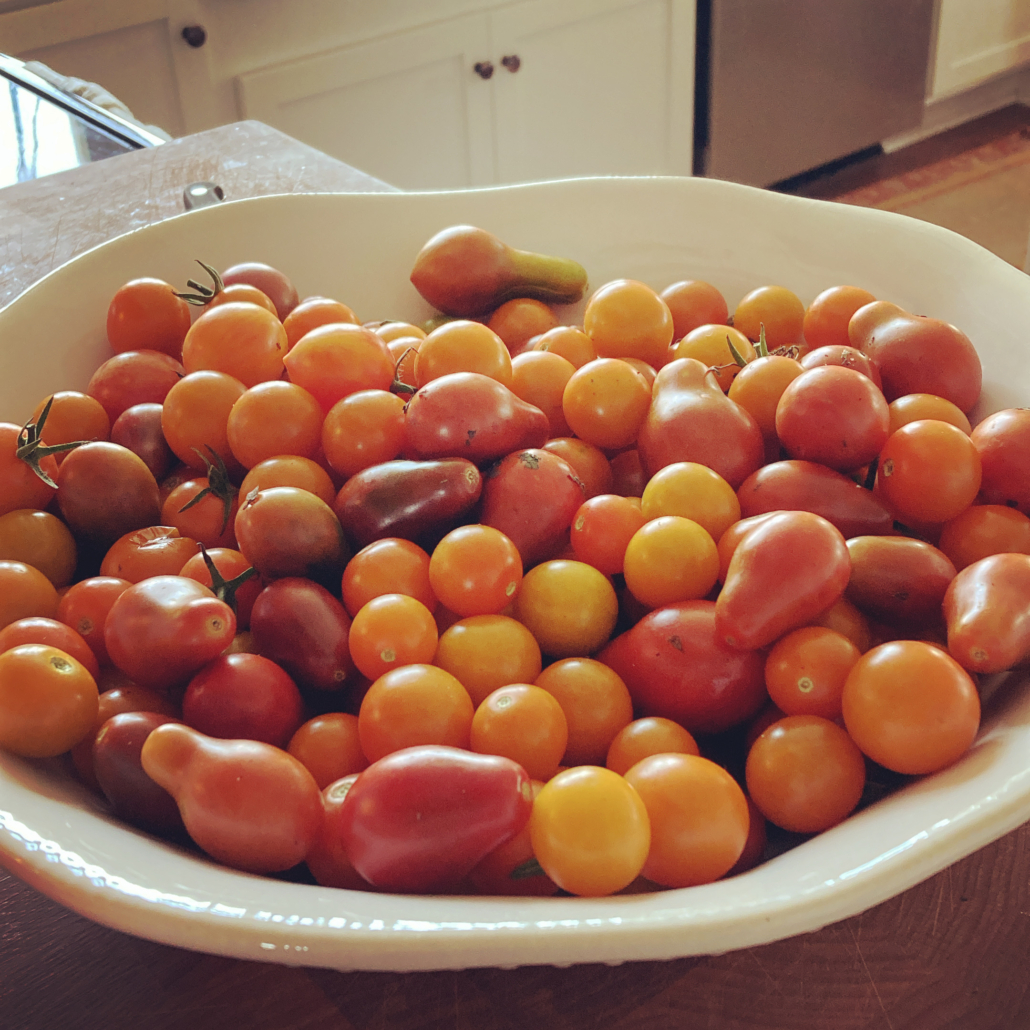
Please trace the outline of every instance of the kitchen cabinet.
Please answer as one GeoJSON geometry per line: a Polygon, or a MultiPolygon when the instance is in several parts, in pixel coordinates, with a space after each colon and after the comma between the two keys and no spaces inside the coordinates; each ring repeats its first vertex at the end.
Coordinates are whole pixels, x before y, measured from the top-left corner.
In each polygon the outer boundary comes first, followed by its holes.
{"type": "Polygon", "coordinates": [[[370,5],[298,0],[289,5],[262,0],[56,0],[0,13],[0,51],[48,65],[59,73],[97,83],[124,102],[138,119],[178,136],[244,118],[256,119],[403,188],[455,188],[583,175],[688,174],[692,173],[695,0],[432,0],[370,5]],[[182,31],[192,25],[205,27],[203,45],[190,47],[182,31]]]}
{"type": "Polygon", "coordinates": [[[968,90],[1002,73],[1013,70],[1030,61],[1030,2],[1026,0],[939,0],[936,50],[929,99],[935,100],[968,90]]]}
{"type": "Polygon", "coordinates": [[[691,174],[694,52],[694,2],[690,0],[529,0],[402,31],[239,75],[240,115],[260,120],[405,189],[452,188],[595,174],[691,174]]]}

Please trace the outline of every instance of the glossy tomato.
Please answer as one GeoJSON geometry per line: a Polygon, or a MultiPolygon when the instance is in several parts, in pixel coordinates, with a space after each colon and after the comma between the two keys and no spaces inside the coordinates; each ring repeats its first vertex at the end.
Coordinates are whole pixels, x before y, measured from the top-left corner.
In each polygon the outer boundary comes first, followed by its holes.
{"type": "Polygon", "coordinates": [[[165,688],[183,682],[232,643],[236,628],[235,615],[229,606],[216,598],[212,591],[194,580],[177,575],[153,577],[128,587],[116,598],[107,615],[104,631],[105,644],[112,662],[138,684],[156,688],[165,688]]]}
{"type": "Polygon", "coordinates": [[[642,714],[662,716],[680,723],[692,732],[718,733],[752,717],[767,699],[764,677],[764,653],[731,648],[717,636],[715,602],[697,599],[654,610],[604,648],[597,658],[612,668],[624,681],[642,714]]]}
{"type": "Polygon", "coordinates": [[[361,773],[349,791],[339,813],[338,829],[348,856],[361,876],[379,889],[402,891],[437,891],[455,887],[491,850],[515,836],[527,823],[533,803],[531,781],[523,768],[510,759],[473,753],[453,747],[430,745],[407,748],[381,758],[361,773]]]}

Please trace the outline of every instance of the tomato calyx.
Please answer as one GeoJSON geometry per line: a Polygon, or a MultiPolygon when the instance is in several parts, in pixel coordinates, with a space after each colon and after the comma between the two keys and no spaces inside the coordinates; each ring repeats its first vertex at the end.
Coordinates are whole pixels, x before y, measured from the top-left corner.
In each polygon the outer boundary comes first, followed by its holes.
{"type": "Polygon", "coordinates": [[[196,292],[175,292],[175,295],[189,304],[202,307],[208,305],[223,290],[224,285],[220,275],[213,267],[196,258],[197,263],[205,270],[212,280],[213,287],[206,286],[192,279],[187,280],[187,287],[196,292]]]}
{"type": "Polygon", "coordinates": [[[226,580],[209,555],[207,548],[200,544],[201,554],[212,580],[211,589],[217,598],[225,603],[238,615],[238,609],[236,595],[237,591],[243,584],[257,575],[257,570],[252,566],[248,568],[232,579],[226,580]]]}
{"type": "Polygon", "coordinates": [[[410,396],[414,394],[417,388],[410,384],[403,381],[401,377],[401,370],[404,362],[412,353],[417,351],[417,348],[411,347],[407,347],[402,353],[395,363],[394,372],[394,376],[390,386],[390,391],[396,394],[410,396]]]}
{"type": "Polygon", "coordinates": [[[22,428],[18,436],[18,443],[15,450],[15,456],[26,463],[39,478],[48,486],[57,489],[57,485],[53,480],[42,468],[40,463],[43,458],[54,454],[70,451],[89,441],[82,440],[47,446],[42,444],[41,435],[54,399],[51,395],[36,422],[29,421],[22,428]]]}
{"type": "Polygon", "coordinates": [[[232,501],[238,493],[238,489],[231,481],[223,459],[210,445],[205,445],[215,460],[213,464],[198,448],[192,448],[205,463],[208,486],[200,490],[188,503],[178,510],[181,513],[196,505],[207,495],[213,495],[223,503],[223,516],[221,532],[225,532],[231,512],[232,501]]]}

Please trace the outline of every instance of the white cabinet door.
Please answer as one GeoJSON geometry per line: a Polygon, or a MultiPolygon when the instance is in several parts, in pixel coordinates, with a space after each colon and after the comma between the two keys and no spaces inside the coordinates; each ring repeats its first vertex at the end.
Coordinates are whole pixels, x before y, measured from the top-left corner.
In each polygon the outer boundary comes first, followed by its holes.
{"type": "Polygon", "coordinates": [[[492,14],[498,181],[511,182],[588,175],[691,174],[695,33],[693,0],[533,0],[497,10],[492,14]]]}
{"type": "Polygon", "coordinates": [[[936,53],[930,98],[934,99],[970,88],[987,79],[1030,61],[1030,0],[941,0],[939,9],[936,53]]]}
{"type": "Polygon", "coordinates": [[[238,76],[241,116],[258,119],[394,185],[408,189],[455,188],[494,183],[495,177],[490,82],[475,74],[474,65],[491,57],[487,16],[473,15],[316,55],[238,76]]]}

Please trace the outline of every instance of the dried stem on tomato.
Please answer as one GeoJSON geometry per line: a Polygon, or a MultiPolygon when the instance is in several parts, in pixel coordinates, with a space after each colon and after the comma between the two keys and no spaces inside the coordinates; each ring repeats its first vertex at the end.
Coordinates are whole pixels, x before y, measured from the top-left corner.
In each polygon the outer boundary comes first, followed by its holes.
{"type": "Polygon", "coordinates": [[[214,464],[197,448],[192,448],[205,463],[208,486],[199,491],[186,505],[179,509],[180,513],[198,504],[203,497],[211,494],[223,502],[223,518],[221,532],[225,532],[231,512],[232,501],[238,493],[237,487],[231,482],[224,462],[220,456],[210,445],[206,445],[208,450],[214,458],[214,464]]]}
{"type": "Polygon", "coordinates": [[[40,467],[40,461],[46,456],[69,451],[89,441],[83,440],[47,446],[42,443],[41,434],[54,399],[51,395],[42,411],[37,422],[28,421],[19,433],[15,456],[26,463],[41,480],[49,486],[56,489],[57,485],[49,475],[40,467]]]}

